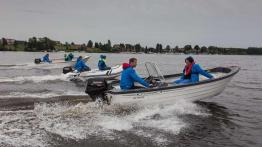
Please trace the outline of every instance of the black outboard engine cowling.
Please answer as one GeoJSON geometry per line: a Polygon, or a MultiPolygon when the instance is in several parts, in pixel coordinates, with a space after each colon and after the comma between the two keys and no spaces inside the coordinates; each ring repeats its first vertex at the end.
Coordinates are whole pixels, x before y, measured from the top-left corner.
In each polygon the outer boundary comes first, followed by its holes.
{"type": "Polygon", "coordinates": [[[39,58],[35,58],[34,62],[36,63],[34,64],[40,64],[41,63],[41,59],[39,58]]]}
{"type": "Polygon", "coordinates": [[[87,93],[92,99],[94,102],[97,98],[101,98],[108,103],[108,98],[107,100],[105,92],[111,89],[112,89],[110,84],[107,83],[106,79],[102,78],[90,78],[92,79],[88,79],[87,82],[85,93],[87,93]]]}
{"type": "Polygon", "coordinates": [[[73,71],[73,68],[70,66],[65,67],[63,69],[63,73],[66,74],[73,71]]]}

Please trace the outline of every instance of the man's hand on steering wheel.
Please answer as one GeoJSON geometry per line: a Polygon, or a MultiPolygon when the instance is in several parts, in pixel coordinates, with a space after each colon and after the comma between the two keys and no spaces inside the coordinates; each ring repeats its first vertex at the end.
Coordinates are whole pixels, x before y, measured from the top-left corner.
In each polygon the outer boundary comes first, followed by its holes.
{"type": "Polygon", "coordinates": [[[149,83],[150,84],[153,79],[153,78],[154,77],[150,76],[146,78],[145,77],[145,81],[149,83]]]}
{"type": "Polygon", "coordinates": [[[154,77],[150,76],[148,77],[144,80],[150,84],[155,84],[156,83],[156,79],[155,81],[154,77]]]}

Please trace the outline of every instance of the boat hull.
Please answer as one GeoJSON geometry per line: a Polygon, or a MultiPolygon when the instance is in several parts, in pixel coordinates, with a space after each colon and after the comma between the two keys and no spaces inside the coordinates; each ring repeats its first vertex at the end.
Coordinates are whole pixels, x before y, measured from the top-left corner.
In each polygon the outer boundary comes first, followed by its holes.
{"type": "Polygon", "coordinates": [[[146,92],[142,93],[134,93],[117,95],[111,94],[109,92],[108,96],[111,101],[111,104],[125,104],[125,103],[129,104],[131,103],[156,104],[171,103],[177,101],[178,99],[182,99],[190,101],[194,101],[203,99],[208,98],[210,98],[219,94],[224,90],[226,86],[230,81],[232,77],[221,80],[205,84],[191,86],[172,89],[153,91],[146,92]]]}
{"type": "Polygon", "coordinates": [[[182,74],[164,75],[165,79],[168,81],[166,86],[163,86],[151,88],[142,88],[127,90],[122,90],[118,88],[116,84],[112,90],[107,91],[107,98],[111,104],[128,104],[132,103],[147,104],[156,104],[171,103],[178,100],[178,99],[182,99],[190,101],[195,101],[213,97],[219,94],[223,91],[234,76],[236,74],[239,72],[240,68],[236,66],[229,67],[219,67],[207,70],[209,72],[214,75],[215,78],[211,79],[201,78],[200,82],[188,84],[177,84],[171,83],[179,78],[182,74]]]}
{"type": "Polygon", "coordinates": [[[75,72],[69,73],[68,74],[68,75],[71,79],[76,78],[81,78],[85,79],[94,78],[104,78],[109,79],[118,77],[121,74],[122,70],[122,66],[118,65],[113,67],[112,66],[111,70],[106,70],[102,71],[98,69],[96,69],[89,71],[78,73],[73,73],[75,72]]]}

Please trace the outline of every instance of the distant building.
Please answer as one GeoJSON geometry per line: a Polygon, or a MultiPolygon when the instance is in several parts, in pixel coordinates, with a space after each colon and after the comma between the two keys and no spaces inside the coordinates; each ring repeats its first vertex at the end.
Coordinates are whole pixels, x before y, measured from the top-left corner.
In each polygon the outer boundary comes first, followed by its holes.
{"type": "Polygon", "coordinates": [[[71,46],[71,50],[80,50],[82,47],[82,45],[76,44],[72,45],[71,46]]]}
{"type": "Polygon", "coordinates": [[[59,41],[54,41],[56,45],[57,44],[61,44],[61,42],[59,41]]]}
{"type": "Polygon", "coordinates": [[[113,45],[113,48],[117,48],[118,49],[119,48],[120,50],[120,44],[117,44],[113,45]]]}
{"type": "Polygon", "coordinates": [[[18,44],[26,44],[28,42],[20,40],[15,40],[15,43],[18,44]]]}
{"type": "Polygon", "coordinates": [[[9,45],[13,45],[15,43],[15,39],[10,39],[6,38],[7,44],[9,45]]]}

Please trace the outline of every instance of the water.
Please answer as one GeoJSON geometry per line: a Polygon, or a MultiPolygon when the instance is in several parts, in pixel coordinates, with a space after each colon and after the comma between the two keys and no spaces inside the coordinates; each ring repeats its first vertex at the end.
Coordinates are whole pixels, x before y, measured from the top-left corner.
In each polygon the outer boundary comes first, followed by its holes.
{"type": "MultiPolygon", "coordinates": [[[[73,82],[68,80],[62,73],[62,67],[67,65],[35,65],[32,63],[34,58],[40,57],[44,53],[4,52],[0,52],[0,146],[14,147],[27,146],[102,146],[197,146],[210,146],[220,147],[224,146],[241,147],[258,147],[262,146],[262,106],[262,75],[262,56],[234,56],[202,55],[194,56],[197,62],[206,68],[221,66],[237,65],[241,67],[241,71],[234,77],[225,90],[220,95],[197,102],[193,103],[185,100],[181,100],[169,105],[153,105],[149,106],[135,105],[125,106],[115,105],[109,106],[99,109],[92,103],[88,103],[89,100],[84,91],[85,82],[73,82]]],[[[112,66],[126,61],[131,57],[137,57],[139,64],[137,69],[140,74],[145,76],[145,69],[142,65],[147,61],[153,61],[158,64],[161,71],[165,74],[177,73],[180,72],[184,65],[184,55],[159,55],[153,54],[149,55],[141,54],[107,54],[108,60],[108,64],[112,66]]],[[[95,68],[100,54],[87,54],[92,56],[88,63],[93,68],[95,68]]],[[[58,58],[63,57],[63,53],[50,53],[51,58],[58,58]]],[[[77,53],[76,55],[86,55],[86,53],[77,53]]]]}

